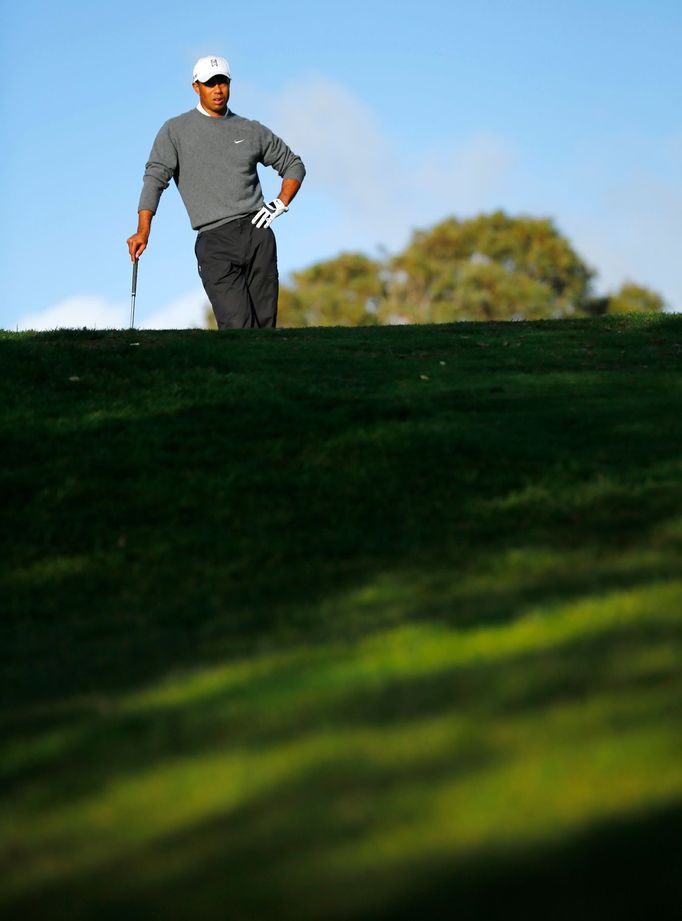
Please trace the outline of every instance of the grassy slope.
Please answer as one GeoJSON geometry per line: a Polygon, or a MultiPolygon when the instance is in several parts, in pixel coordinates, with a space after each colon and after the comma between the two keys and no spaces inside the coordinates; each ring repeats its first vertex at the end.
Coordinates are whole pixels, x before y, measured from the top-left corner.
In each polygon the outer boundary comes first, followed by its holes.
{"type": "Polygon", "coordinates": [[[682,422],[682,317],[633,317],[591,321],[213,334],[201,332],[1,334],[3,502],[0,752],[0,904],[25,917],[185,919],[200,911],[208,918],[410,918],[457,910],[459,917],[672,917],[674,857],[681,824],[682,422]]]}

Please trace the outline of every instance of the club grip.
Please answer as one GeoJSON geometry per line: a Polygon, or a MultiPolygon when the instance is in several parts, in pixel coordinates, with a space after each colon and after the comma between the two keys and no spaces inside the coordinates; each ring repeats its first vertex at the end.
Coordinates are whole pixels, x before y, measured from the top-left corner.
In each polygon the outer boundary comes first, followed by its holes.
{"type": "Polygon", "coordinates": [[[132,277],[132,294],[135,295],[137,286],[138,264],[138,259],[135,259],[133,264],[132,277]]]}

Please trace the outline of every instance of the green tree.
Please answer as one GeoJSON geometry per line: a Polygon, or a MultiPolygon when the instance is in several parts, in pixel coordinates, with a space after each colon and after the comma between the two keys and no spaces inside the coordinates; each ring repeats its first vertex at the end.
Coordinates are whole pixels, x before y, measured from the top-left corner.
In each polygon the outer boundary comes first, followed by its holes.
{"type": "Polygon", "coordinates": [[[279,308],[279,325],[286,326],[371,325],[379,322],[379,308],[386,295],[380,263],[360,253],[343,253],[336,258],[315,264],[304,270],[292,274],[292,285],[281,285],[279,308]]]}
{"type": "Polygon", "coordinates": [[[617,292],[603,296],[590,298],[585,307],[586,312],[593,315],[652,312],[664,312],[666,305],[662,297],[657,293],[643,286],[630,282],[625,282],[617,292]]]}
{"type": "Polygon", "coordinates": [[[452,217],[438,224],[430,230],[415,232],[407,248],[390,262],[389,299],[393,312],[403,313],[416,322],[439,322],[453,320],[555,317],[570,315],[581,308],[588,297],[593,274],[550,220],[507,216],[502,210],[462,221],[452,217]]]}
{"type": "Polygon", "coordinates": [[[628,281],[614,294],[609,297],[608,312],[613,313],[651,312],[662,312],[665,308],[665,302],[659,294],[647,288],[628,281]]]}

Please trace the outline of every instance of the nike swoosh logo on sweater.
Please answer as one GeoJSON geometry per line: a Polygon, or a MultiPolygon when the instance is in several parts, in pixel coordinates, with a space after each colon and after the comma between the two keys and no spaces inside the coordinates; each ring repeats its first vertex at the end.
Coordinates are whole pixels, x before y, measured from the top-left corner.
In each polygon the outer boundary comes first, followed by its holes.
{"type": "Polygon", "coordinates": [[[235,140],[234,142],[235,144],[239,144],[243,142],[246,139],[242,139],[240,140],[235,140]]]}

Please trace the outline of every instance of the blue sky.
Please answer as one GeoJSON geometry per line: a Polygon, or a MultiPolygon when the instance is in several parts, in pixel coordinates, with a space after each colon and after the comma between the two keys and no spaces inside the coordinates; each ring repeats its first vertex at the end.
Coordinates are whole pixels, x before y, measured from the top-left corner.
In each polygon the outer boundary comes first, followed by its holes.
{"type": "MultiPolygon", "coordinates": [[[[214,52],[229,57],[233,73],[231,108],[271,126],[305,161],[309,174],[290,212],[276,222],[281,275],[344,251],[394,251],[405,245],[413,228],[428,226],[449,215],[465,216],[500,207],[512,212],[551,217],[598,273],[597,289],[610,291],[629,278],[657,289],[674,309],[682,310],[682,54],[682,4],[677,0],[599,0],[564,2],[480,0],[475,3],[421,1],[406,9],[384,0],[325,5],[315,2],[203,5],[148,0],[144,6],[85,2],[5,4],[1,15],[3,179],[1,327],[124,326],[128,320],[131,272],[124,240],[134,231],[142,173],[153,139],[163,121],[195,105],[190,73],[196,57],[214,52]]],[[[163,197],[139,274],[137,317],[141,326],[184,326],[199,322],[204,298],[193,254],[194,233],[173,185],[163,197]]],[[[266,196],[277,194],[279,178],[268,169],[261,176],[266,196]]]]}

